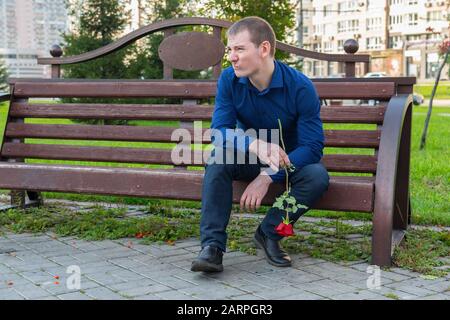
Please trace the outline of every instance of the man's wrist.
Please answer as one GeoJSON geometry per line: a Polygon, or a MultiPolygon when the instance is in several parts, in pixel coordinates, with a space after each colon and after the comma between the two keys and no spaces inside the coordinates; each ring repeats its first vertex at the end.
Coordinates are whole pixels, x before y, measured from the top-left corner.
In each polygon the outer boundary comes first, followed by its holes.
{"type": "Polygon", "coordinates": [[[271,184],[273,181],[273,180],[269,175],[265,173],[261,173],[259,176],[261,180],[267,183],[267,184],[271,184]]]}

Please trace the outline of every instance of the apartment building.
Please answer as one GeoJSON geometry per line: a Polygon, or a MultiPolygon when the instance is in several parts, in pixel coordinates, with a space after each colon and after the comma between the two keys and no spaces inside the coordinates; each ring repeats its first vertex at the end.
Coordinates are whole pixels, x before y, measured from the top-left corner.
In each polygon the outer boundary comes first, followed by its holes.
{"type": "Polygon", "coordinates": [[[65,5],[64,0],[0,0],[0,58],[4,60],[9,73],[11,77],[50,77],[50,72],[49,67],[37,64],[36,58],[39,56],[49,56],[49,50],[53,44],[58,44],[62,42],[61,33],[65,31],[67,26],[67,11],[65,5]]]}
{"type": "MultiPolygon", "coordinates": [[[[351,0],[343,1],[321,0],[303,0],[303,45],[305,49],[328,53],[344,53],[343,46],[346,39],[356,39],[359,44],[358,53],[367,53],[371,55],[371,62],[370,71],[383,71],[392,76],[415,76],[420,80],[431,79],[435,77],[438,68],[439,60],[437,44],[449,37],[450,15],[450,0],[351,0]]],[[[304,72],[311,76],[334,76],[344,73],[343,64],[312,61],[305,61],[304,72]]],[[[357,75],[363,75],[363,66],[357,64],[357,75]]]]}

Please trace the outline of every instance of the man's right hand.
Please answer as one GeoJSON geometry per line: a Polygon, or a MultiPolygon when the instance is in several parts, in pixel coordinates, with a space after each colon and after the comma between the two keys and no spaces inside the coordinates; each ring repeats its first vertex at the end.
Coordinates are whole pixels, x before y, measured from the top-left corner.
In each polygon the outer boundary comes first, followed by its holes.
{"type": "Polygon", "coordinates": [[[285,152],[278,144],[268,143],[264,141],[256,139],[249,146],[249,151],[255,153],[262,162],[269,165],[274,171],[278,171],[279,169],[290,165],[290,161],[287,154],[285,152]]]}

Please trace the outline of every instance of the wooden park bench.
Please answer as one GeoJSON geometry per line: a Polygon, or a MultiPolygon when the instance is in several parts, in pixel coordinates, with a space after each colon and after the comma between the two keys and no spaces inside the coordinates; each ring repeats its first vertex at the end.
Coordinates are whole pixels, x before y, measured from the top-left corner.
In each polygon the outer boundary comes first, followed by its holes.
{"type": "MultiPolygon", "coordinates": [[[[230,26],[231,22],[202,18],[181,18],[157,23],[141,28],[102,48],[73,57],[61,57],[61,50],[55,47],[51,52],[54,58],[39,58],[39,63],[51,65],[53,79],[10,79],[10,93],[0,99],[9,99],[10,103],[0,156],[0,189],[12,190],[13,202],[20,205],[41,203],[40,191],[113,195],[190,200],[200,200],[203,175],[202,164],[172,164],[170,148],[93,146],[66,144],[29,143],[29,138],[66,140],[148,142],[173,143],[171,136],[175,127],[136,125],[38,124],[25,120],[32,118],[180,121],[179,127],[186,128],[205,145],[211,141],[194,135],[193,121],[210,121],[214,109],[211,100],[216,94],[216,79],[220,75],[224,46],[220,38],[222,29],[230,26]],[[60,79],[60,65],[86,61],[109,54],[142,37],[162,30],[166,36],[158,51],[164,64],[164,80],[120,80],[60,79]],[[180,104],[62,103],[47,103],[29,99],[62,97],[91,98],[179,98],[180,104]],[[174,68],[184,70],[201,70],[212,66],[213,80],[174,80],[171,75],[174,68]],[[175,33],[176,27],[188,25],[206,25],[212,27],[213,33],[200,32],[175,33]],[[26,159],[66,160],[79,161],[79,165],[48,163],[29,163],[26,159]],[[149,164],[174,165],[167,169],[131,167],[127,164],[149,164]],[[210,104],[198,104],[199,99],[210,99],[210,104]],[[105,166],[102,162],[122,164],[116,167],[105,166]],[[95,165],[82,162],[100,162],[95,165]],[[25,192],[30,200],[25,201],[25,192]]],[[[355,78],[355,63],[363,63],[367,70],[369,55],[355,55],[358,44],[354,41],[346,41],[345,54],[324,54],[305,50],[277,42],[277,49],[288,53],[319,60],[336,61],[345,65],[346,77],[338,79],[312,79],[322,100],[375,100],[380,102],[374,106],[343,103],[338,106],[322,106],[321,116],[324,123],[372,124],[372,130],[325,130],[326,147],[370,149],[369,154],[334,154],[326,151],[322,161],[332,174],[329,189],[315,207],[319,209],[373,213],[372,263],[383,266],[391,264],[392,248],[402,240],[411,217],[409,189],[409,170],[412,102],[411,93],[415,78],[355,78]],[[353,173],[367,173],[358,176],[353,173]]],[[[284,184],[273,184],[263,203],[271,205],[277,195],[283,192],[284,184]]],[[[235,181],[233,201],[237,204],[248,182],[235,181]]],[[[192,151],[192,160],[199,151],[192,151]]]]}

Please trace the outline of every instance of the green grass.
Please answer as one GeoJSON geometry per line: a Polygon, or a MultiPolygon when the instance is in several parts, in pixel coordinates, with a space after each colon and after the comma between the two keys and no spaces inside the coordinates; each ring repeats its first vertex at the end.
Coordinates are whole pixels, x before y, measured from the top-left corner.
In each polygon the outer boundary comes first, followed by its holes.
{"type": "Polygon", "coordinates": [[[384,294],[384,296],[391,299],[398,300],[400,299],[398,296],[393,293],[388,293],[384,294]]]}
{"type": "Polygon", "coordinates": [[[411,155],[411,196],[413,212],[413,222],[421,224],[433,224],[450,226],[450,164],[448,160],[450,156],[450,107],[442,108],[434,108],[429,127],[426,148],[420,152],[419,148],[420,140],[427,111],[427,107],[415,107],[413,118],[411,155]]]}
{"type": "MultiPolygon", "coordinates": [[[[434,99],[450,99],[450,83],[449,81],[445,82],[440,81],[438,85],[434,99]]],[[[430,83],[432,84],[418,84],[414,85],[414,92],[416,92],[423,95],[425,99],[426,97],[428,100],[431,96],[432,89],[434,85],[434,83],[430,83]]]]}
{"type": "Polygon", "coordinates": [[[406,267],[411,270],[417,272],[432,276],[441,276],[447,274],[450,270],[447,266],[446,270],[435,269],[435,267],[442,267],[446,264],[438,258],[443,257],[448,257],[450,254],[450,235],[447,231],[439,232],[426,229],[422,230],[411,230],[408,232],[406,237],[407,241],[404,241],[401,246],[395,248],[393,259],[395,265],[406,267]]]}
{"type": "Polygon", "coordinates": [[[149,242],[169,242],[199,235],[199,215],[194,211],[184,210],[180,212],[156,211],[144,218],[130,217],[125,218],[126,208],[108,209],[98,206],[92,208],[84,212],[73,211],[62,206],[52,205],[47,205],[37,208],[31,208],[24,210],[9,210],[0,216],[0,225],[3,230],[19,233],[25,232],[38,233],[49,231],[53,231],[59,236],[76,236],[82,239],[90,240],[117,239],[127,237],[142,237],[149,242]]]}
{"type": "MultiPolygon", "coordinates": [[[[419,141],[427,109],[426,107],[414,107],[411,164],[411,195],[413,211],[413,223],[422,224],[430,224],[450,226],[450,162],[446,159],[450,159],[450,116],[450,107],[434,108],[430,125],[426,150],[422,151],[418,150],[419,141]]],[[[108,201],[126,204],[144,204],[149,203],[164,206],[182,206],[192,208],[199,208],[201,203],[193,201],[181,201],[102,196],[52,193],[45,193],[45,197],[60,198],[83,201],[108,201]]],[[[27,141],[37,143],[50,143],[73,144],[127,147],[150,147],[171,148],[175,144],[113,142],[107,141],[76,141],[41,139],[27,139],[27,141]]],[[[323,211],[314,210],[309,212],[307,216],[371,220],[371,215],[362,213],[323,211]]],[[[373,125],[348,125],[342,126],[326,125],[325,128],[374,129],[373,125]]],[[[3,132],[6,117],[7,105],[3,103],[0,107],[0,132],[3,132]]],[[[33,119],[32,123],[46,123],[50,122],[71,123],[67,120],[53,120],[33,119]]],[[[370,154],[371,151],[363,149],[348,149],[346,153],[359,154],[370,154]]],[[[335,148],[326,148],[324,153],[331,153],[343,151],[335,148]]],[[[96,165],[116,166],[121,164],[109,163],[90,163],[96,165]]],[[[159,166],[151,165],[132,164],[132,166],[155,168],[159,166]]],[[[69,161],[46,161],[50,162],[79,164],[79,162],[69,161]]],[[[268,207],[263,207],[259,210],[262,214],[268,207]]],[[[29,160],[29,162],[40,162],[43,160],[29,160]]],[[[142,125],[149,123],[138,122],[142,125]]],[[[153,125],[162,124],[153,122],[153,125]]]]}

